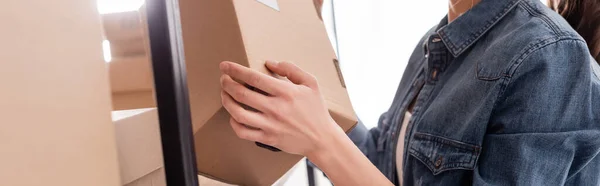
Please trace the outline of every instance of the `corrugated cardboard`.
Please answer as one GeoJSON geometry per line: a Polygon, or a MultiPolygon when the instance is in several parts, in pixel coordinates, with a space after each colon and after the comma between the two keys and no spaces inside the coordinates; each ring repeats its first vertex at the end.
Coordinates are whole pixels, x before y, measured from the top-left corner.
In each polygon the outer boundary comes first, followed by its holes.
{"type": "Polygon", "coordinates": [[[102,40],[100,19],[95,6],[97,0],[38,0],[20,1],[3,1],[0,7],[0,21],[3,29],[0,29],[0,39],[3,43],[0,47],[1,64],[0,71],[0,154],[0,185],[5,186],[114,186],[119,184],[119,176],[114,127],[111,123],[110,114],[110,96],[106,65],[102,57],[102,40]]]}
{"type": "MultiPolygon", "coordinates": [[[[355,125],[357,120],[350,103],[334,52],[323,25],[312,2],[295,0],[275,0],[268,3],[277,3],[277,10],[256,0],[179,0],[180,10],[190,102],[199,174],[228,183],[244,185],[271,185],[302,158],[282,152],[274,152],[258,147],[252,142],[241,140],[234,134],[228,122],[230,116],[222,107],[220,100],[220,90],[219,79],[221,74],[218,67],[220,62],[226,60],[233,61],[265,73],[268,71],[264,66],[265,60],[291,61],[317,77],[331,115],[344,130],[348,131],[355,125]]],[[[149,72],[150,63],[126,63],[129,67],[120,66],[111,62],[111,81],[113,88],[114,109],[144,108],[154,104],[151,87],[147,80],[150,76],[140,77],[149,72]],[[127,99],[126,95],[133,98],[149,98],[147,99],[127,99]]],[[[120,38],[116,36],[108,38],[120,38]]]]}
{"type": "Polygon", "coordinates": [[[164,170],[163,168],[160,168],[136,180],[125,185],[123,186],[167,186],[165,177],[164,170]]]}
{"type": "Polygon", "coordinates": [[[157,110],[152,108],[148,109],[144,109],[117,111],[113,111],[113,122],[116,128],[116,135],[118,154],[120,164],[121,182],[123,185],[127,185],[145,176],[162,168],[163,166],[163,160],[160,133],[157,110]]]}
{"type": "Polygon", "coordinates": [[[109,40],[129,40],[133,38],[144,38],[144,28],[146,24],[142,20],[142,15],[137,11],[128,11],[126,12],[121,12],[105,14],[102,14],[102,21],[104,26],[105,34],[105,38],[109,40]]]}
{"type": "Polygon", "coordinates": [[[149,60],[147,56],[137,56],[135,57],[123,57],[114,59],[113,61],[109,63],[109,72],[113,102],[113,110],[122,110],[143,108],[156,107],[153,91],[154,89],[153,75],[149,60]]]}
{"type": "MultiPolygon", "coordinates": [[[[159,129],[158,114],[156,108],[146,108],[142,109],[114,111],[112,113],[113,122],[116,128],[116,134],[118,154],[121,179],[121,185],[128,186],[166,186],[160,135],[159,129]]],[[[226,184],[203,176],[199,176],[199,185],[202,186],[208,185],[213,186],[230,186],[230,184],[226,184]]],[[[278,181],[285,182],[285,178],[278,181]]]]}
{"type": "Polygon", "coordinates": [[[114,58],[123,57],[147,56],[147,50],[148,41],[147,34],[147,25],[145,20],[144,5],[137,11],[120,12],[116,13],[102,14],[102,20],[104,28],[105,38],[111,42],[111,52],[114,58]]]}
{"type": "Polygon", "coordinates": [[[151,66],[149,58],[149,50],[144,5],[137,11],[121,12],[117,13],[103,14],[102,19],[104,27],[105,38],[110,42],[111,50],[112,60],[109,64],[109,73],[111,86],[113,110],[122,110],[154,107],[156,106],[153,93],[153,79],[151,66]]]}
{"type": "Polygon", "coordinates": [[[225,60],[233,61],[268,74],[264,66],[265,60],[291,61],[316,76],[330,112],[334,119],[344,130],[349,131],[357,122],[336,63],[336,57],[323,25],[312,2],[296,0],[276,0],[279,11],[256,0],[181,0],[179,1],[187,71],[187,75],[193,125],[195,133],[195,143],[199,173],[230,183],[246,185],[269,185],[273,183],[302,158],[282,152],[273,152],[258,147],[252,142],[241,140],[234,133],[228,123],[229,115],[222,107],[220,100],[219,63],[225,60]]]}

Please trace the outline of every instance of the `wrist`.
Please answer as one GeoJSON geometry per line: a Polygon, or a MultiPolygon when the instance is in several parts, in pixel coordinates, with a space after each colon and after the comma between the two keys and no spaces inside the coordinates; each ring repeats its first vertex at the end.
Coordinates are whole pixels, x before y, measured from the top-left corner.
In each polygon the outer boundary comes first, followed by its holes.
{"type": "Polygon", "coordinates": [[[315,147],[310,151],[305,154],[307,158],[317,165],[319,165],[321,161],[326,161],[331,158],[335,157],[335,153],[342,147],[343,142],[347,137],[344,131],[332,120],[332,124],[330,130],[326,130],[323,134],[321,138],[317,139],[315,142],[315,147]]]}

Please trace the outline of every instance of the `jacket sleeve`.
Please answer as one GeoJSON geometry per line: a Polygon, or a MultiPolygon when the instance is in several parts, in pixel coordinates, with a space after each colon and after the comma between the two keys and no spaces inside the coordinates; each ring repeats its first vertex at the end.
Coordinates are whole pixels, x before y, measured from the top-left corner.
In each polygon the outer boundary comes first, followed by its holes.
{"type": "Polygon", "coordinates": [[[357,125],[348,135],[353,142],[361,151],[373,164],[377,165],[378,157],[375,153],[376,153],[376,140],[378,139],[380,131],[377,127],[370,129],[370,130],[366,128],[360,119],[359,120],[357,125]]]}
{"type": "Polygon", "coordinates": [[[474,185],[598,185],[600,181],[600,95],[600,80],[593,74],[592,67],[596,63],[591,57],[583,41],[576,39],[566,39],[542,46],[535,50],[516,59],[511,68],[507,69],[506,77],[502,79],[504,88],[497,99],[482,146],[482,150],[473,177],[474,185]]]}

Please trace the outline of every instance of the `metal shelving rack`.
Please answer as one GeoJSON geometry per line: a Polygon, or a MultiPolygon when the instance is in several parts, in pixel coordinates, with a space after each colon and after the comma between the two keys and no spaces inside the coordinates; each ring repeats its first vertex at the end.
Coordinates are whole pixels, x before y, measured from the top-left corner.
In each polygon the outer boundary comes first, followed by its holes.
{"type": "Polygon", "coordinates": [[[181,30],[178,1],[176,0],[147,0],[146,3],[147,12],[148,32],[150,44],[151,57],[154,79],[161,135],[166,183],[170,186],[198,186],[198,182],[196,162],[188,94],[186,78],[186,71],[183,52],[183,45],[181,35],[181,30]]]}

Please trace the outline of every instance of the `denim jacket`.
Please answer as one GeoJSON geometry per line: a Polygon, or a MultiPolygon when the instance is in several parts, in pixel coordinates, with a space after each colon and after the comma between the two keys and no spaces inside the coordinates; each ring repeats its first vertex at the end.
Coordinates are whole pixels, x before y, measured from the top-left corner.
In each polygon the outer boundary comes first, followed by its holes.
{"type": "Polygon", "coordinates": [[[590,54],[583,39],[560,16],[549,9],[538,0],[483,0],[469,11],[448,24],[446,19],[427,33],[413,52],[402,78],[392,105],[386,113],[382,114],[377,127],[369,130],[361,124],[348,135],[389,180],[399,186],[399,179],[403,185],[600,185],[600,69],[590,54]],[[413,99],[415,100],[411,118],[408,123],[404,147],[403,172],[402,180],[397,178],[395,153],[403,116],[413,99]]]}

